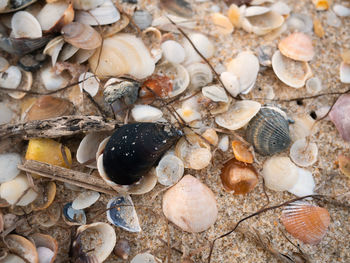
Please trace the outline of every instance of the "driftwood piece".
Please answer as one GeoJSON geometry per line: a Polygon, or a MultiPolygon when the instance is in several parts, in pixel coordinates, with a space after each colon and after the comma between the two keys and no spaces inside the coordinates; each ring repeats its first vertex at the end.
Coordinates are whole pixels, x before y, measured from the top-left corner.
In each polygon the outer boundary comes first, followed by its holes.
{"type": "Polygon", "coordinates": [[[115,120],[105,121],[102,117],[98,116],[63,116],[44,120],[39,120],[33,121],[14,124],[6,124],[0,125],[0,140],[12,136],[20,136],[25,139],[30,138],[37,137],[54,138],[73,135],[79,133],[88,132],[107,131],[111,131],[115,129],[118,125],[115,120]]]}
{"type": "Polygon", "coordinates": [[[31,160],[27,160],[23,165],[17,165],[20,170],[40,175],[41,176],[55,180],[72,184],[77,186],[95,191],[113,195],[119,194],[110,187],[101,179],[92,175],[64,168],[58,166],[54,166],[49,164],[35,161],[31,160]]]}

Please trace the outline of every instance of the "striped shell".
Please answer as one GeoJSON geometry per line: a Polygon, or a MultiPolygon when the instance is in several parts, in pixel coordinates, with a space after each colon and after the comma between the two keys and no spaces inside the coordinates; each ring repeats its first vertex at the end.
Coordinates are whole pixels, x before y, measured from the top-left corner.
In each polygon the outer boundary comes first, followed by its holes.
{"type": "Polygon", "coordinates": [[[319,243],[325,234],[330,223],[330,216],[328,211],[324,208],[312,205],[305,202],[294,202],[283,210],[281,220],[287,231],[294,237],[298,239],[307,244],[311,244],[315,245],[319,243]]]}
{"type": "Polygon", "coordinates": [[[251,143],[252,143],[257,152],[264,156],[268,155],[272,155],[281,152],[287,148],[290,144],[291,140],[289,133],[289,129],[288,122],[282,114],[280,110],[269,107],[263,107],[254,118],[250,121],[246,130],[246,139],[251,143]]]}

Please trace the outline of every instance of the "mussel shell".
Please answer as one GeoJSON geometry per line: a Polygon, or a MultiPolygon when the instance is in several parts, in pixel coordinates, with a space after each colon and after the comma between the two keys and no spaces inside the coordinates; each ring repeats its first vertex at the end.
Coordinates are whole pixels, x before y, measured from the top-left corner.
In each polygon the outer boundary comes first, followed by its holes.
{"type": "Polygon", "coordinates": [[[0,11],[0,14],[10,13],[23,9],[28,6],[36,2],[38,0],[22,0],[18,1],[9,1],[7,8],[4,8],[6,9],[0,11]]]}
{"type": "Polygon", "coordinates": [[[22,55],[29,53],[42,47],[46,45],[49,41],[49,40],[53,38],[52,35],[48,35],[38,38],[23,38],[1,37],[0,40],[0,49],[1,49],[11,54],[22,55]]]}
{"type": "Polygon", "coordinates": [[[290,145],[291,139],[289,133],[289,129],[288,122],[281,113],[276,110],[272,108],[267,107],[263,107],[254,118],[250,121],[246,130],[246,139],[251,143],[252,143],[257,152],[263,155],[272,155],[280,152],[284,150],[290,145]]]}
{"type": "Polygon", "coordinates": [[[105,172],[112,181],[118,184],[125,185],[130,185],[140,180],[143,175],[145,175],[160,158],[178,139],[182,135],[179,131],[172,127],[156,123],[134,123],[132,124],[127,124],[116,130],[109,140],[104,150],[103,157],[103,164],[105,172]]]}

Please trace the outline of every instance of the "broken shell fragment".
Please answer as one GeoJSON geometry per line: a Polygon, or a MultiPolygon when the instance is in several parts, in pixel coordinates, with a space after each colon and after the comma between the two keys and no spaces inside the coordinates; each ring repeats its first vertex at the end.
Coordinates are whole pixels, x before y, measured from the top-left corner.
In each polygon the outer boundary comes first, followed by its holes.
{"type": "Polygon", "coordinates": [[[237,160],[241,162],[252,164],[254,160],[253,161],[253,156],[251,152],[247,149],[241,141],[234,140],[233,142],[232,140],[232,147],[234,155],[236,159],[237,160]]]}
{"type": "Polygon", "coordinates": [[[317,77],[312,77],[306,81],[306,85],[305,85],[307,92],[311,94],[315,94],[319,93],[322,89],[322,84],[321,80],[317,77]]]}
{"type": "MultiPolygon", "coordinates": [[[[22,257],[27,261],[25,262],[35,263],[39,263],[39,260],[37,251],[33,243],[27,239],[19,235],[13,234],[9,234],[11,235],[7,235],[4,239],[10,251],[22,257]]],[[[17,262],[19,261],[14,261],[17,262]]]]}
{"type": "Polygon", "coordinates": [[[90,72],[85,72],[80,75],[78,81],[79,81],[79,85],[81,92],[86,91],[92,97],[96,96],[99,90],[100,85],[100,81],[98,77],[94,74],[90,72]]]}
{"type": "Polygon", "coordinates": [[[185,59],[185,51],[181,44],[173,40],[167,40],[161,44],[161,48],[163,53],[164,58],[168,61],[172,63],[176,63],[178,64],[182,63],[185,59]]]}
{"type": "Polygon", "coordinates": [[[174,155],[170,154],[166,154],[168,155],[163,156],[156,168],[156,173],[158,180],[159,183],[166,186],[170,186],[175,184],[176,183],[180,180],[184,173],[184,165],[181,159],[180,159],[174,155]]]}
{"type": "Polygon", "coordinates": [[[236,195],[241,194],[245,194],[252,191],[258,183],[258,175],[255,169],[252,165],[241,162],[234,159],[232,159],[225,163],[223,169],[222,167],[220,177],[225,191],[232,193],[236,195]]]}
{"type": "Polygon", "coordinates": [[[39,233],[35,233],[29,237],[33,240],[36,247],[40,263],[52,263],[55,261],[57,253],[58,253],[58,244],[56,240],[52,237],[49,235],[39,233]]]}
{"type": "Polygon", "coordinates": [[[299,175],[297,180],[295,184],[292,188],[288,189],[289,192],[299,197],[310,195],[314,194],[315,184],[315,182],[311,172],[302,168],[298,168],[298,173],[299,175]]]}
{"type": "Polygon", "coordinates": [[[130,263],[158,263],[158,260],[152,255],[148,253],[140,253],[142,254],[137,254],[131,261],[130,263]]]}
{"type": "Polygon", "coordinates": [[[155,107],[148,105],[135,105],[131,111],[132,116],[135,121],[140,122],[155,122],[162,118],[163,114],[162,111],[155,107]]]}
{"type": "Polygon", "coordinates": [[[343,83],[350,83],[350,64],[348,64],[344,62],[342,62],[340,66],[340,81],[343,83]]]}
{"type": "Polygon", "coordinates": [[[218,144],[218,148],[224,152],[226,152],[228,150],[229,144],[229,139],[227,135],[224,135],[220,140],[218,144]]]}
{"type": "Polygon", "coordinates": [[[86,224],[86,216],[84,210],[80,209],[74,209],[72,206],[72,202],[68,202],[70,203],[65,204],[63,208],[63,218],[66,223],[70,225],[82,225],[86,224]]]}
{"type": "Polygon", "coordinates": [[[288,27],[293,30],[306,33],[308,32],[312,32],[313,28],[313,21],[309,15],[296,13],[292,13],[288,19],[287,22],[288,27]]]}
{"type": "Polygon", "coordinates": [[[350,178],[350,158],[347,156],[341,154],[341,155],[338,156],[338,160],[339,166],[340,171],[345,175],[350,178]]]}
{"type": "Polygon", "coordinates": [[[316,9],[317,10],[321,11],[328,10],[331,4],[331,0],[312,0],[313,4],[315,5],[316,9]]]}
{"type": "Polygon", "coordinates": [[[17,167],[17,165],[21,164],[21,157],[19,154],[15,153],[2,153],[4,154],[0,154],[0,172],[1,170],[0,177],[0,184],[6,182],[10,181],[16,177],[20,172],[17,167]]]}
{"type": "Polygon", "coordinates": [[[67,75],[60,74],[56,74],[56,72],[55,68],[48,66],[41,71],[41,79],[44,85],[47,90],[52,91],[57,90],[66,86],[68,83],[69,82],[68,77],[65,76],[67,75]]]}
{"type": "Polygon", "coordinates": [[[310,142],[304,138],[305,139],[300,139],[294,142],[290,150],[290,157],[294,163],[298,165],[298,166],[305,167],[313,165],[317,160],[318,150],[317,145],[314,143],[310,142]]]}
{"type": "Polygon", "coordinates": [[[65,41],[74,46],[78,48],[89,50],[95,49],[101,46],[102,42],[102,38],[100,34],[94,29],[91,26],[77,22],[72,22],[63,27],[61,31],[65,41]]]}
{"type": "Polygon", "coordinates": [[[186,67],[190,77],[190,84],[192,88],[196,89],[204,86],[212,82],[213,78],[212,70],[210,68],[207,64],[199,63],[201,62],[195,62],[197,63],[193,63],[186,67]]]}
{"type": "Polygon", "coordinates": [[[267,187],[272,190],[279,191],[283,191],[291,189],[297,182],[299,175],[298,171],[298,167],[287,157],[272,157],[266,161],[263,166],[262,174],[264,178],[267,187]]]}
{"type": "Polygon", "coordinates": [[[216,222],[218,211],[215,196],[211,190],[197,179],[190,175],[186,175],[174,186],[165,193],[163,199],[163,213],[168,219],[183,230],[189,232],[196,233],[204,231],[211,227],[216,222]]]}
{"type": "Polygon", "coordinates": [[[204,133],[203,132],[202,137],[206,139],[211,145],[216,146],[218,145],[219,140],[216,130],[212,128],[207,128],[209,129],[206,129],[204,133]]]}
{"type": "Polygon", "coordinates": [[[293,142],[299,139],[302,139],[312,134],[315,130],[312,129],[314,125],[315,121],[309,114],[304,114],[306,115],[302,115],[293,117],[294,123],[291,125],[290,130],[290,134],[293,142]]]}
{"type": "Polygon", "coordinates": [[[308,203],[299,201],[292,203],[286,207],[283,211],[281,220],[287,231],[294,237],[302,241],[303,243],[315,245],[318,244],[326,233],[330,222],[330,217],[329,213],[327,209],[312,205],[308,203]]]}
{"type": "Polygon", "coordinates": [[[136,10],[133,15],[133,17],[132,17],[136,25],[142,30],[143,30],[151,26],[152,22],[152,15],[146,10],[136,10]]]}
{"type": "Polygon", "coordinates": [[[18,38],[38,38],[42,37],[42,29],[38,21],[33,15],[28,12],[24,11],[19,11],[14,14],[11,20],[11,29],[12,27],[11,37],[18,38]]]}
{"type": "Polygon", "coordinates": [[[113,198],[108,202],[107,207],[107,218],[110,223],[123,229],[130,232],[140,232],[141,228],[139,222],[138,217],[131,198],[129,195],[121,195],[113,198]]]}
{"type": "Polygon", "coordinates": [[[95,8],[103,4],[105,0],[73,0],[74,9],[81,10],[90,10],[95,8]]]}
{"type": "Polygon", "coordinates": [[[311,60],[314,56],[314,51],[311,38],[307,35],[301,32],[296,32],[283,39],[279,42],[278,47],[281,53],[285,56],[297,61],[304,61],[306,62],[311,60]]]}
{"type": "Polygon", "coordinates": [[[332,122],[333,122],[344,141],[350,141],[350,120],[348,115],[350,108],[350,94],[344,94],[339,97],[329,113],[329,117],[332,122]]]}
{"type": "Polygon", "coordinates": [[[226,90],[234,97],[236,97],[240,92],[240,84],[237,76],[231,72],[222,72],[220,76],[220,78],[226,90]]]}
{"type": "MultiPolygon", "coordinates": [[[[205,35],[198,33],[193,33],[188,36],[189,37],[191,41],[200,53],[207,59],[213,56],[215,51],[215,48],[213,44],[205,35]]],[[[183,44],[186,54],[185,64],[190,64],[196,62],[200,62],[203,60],[202,59],[198,54],[189,41],[186,39],[183,44]]]]}
{"type": "Polygon", "coordinates": [[[225,89],[218,85],[213,85],[211,86],[207,86],[202,88],[202,94],[206,97],[215,102],[225,102],[225,103],[229,102],[229,99],[225,91],[225,89]]]}
{"type": "Polygon", "coordinates": [[[257,102],[249,100],[244,100],[242,101],[237,101],[232,105],[228,111],[215,117],[215,122],[220,126],[227,129],[232,130],[236,130],[241,128],[247,124],[258,112],[260,110],[261,104],[257,102]]]}
{"type": "Polygon", "coordinates": [[[87,208],[94,204],[98,199],[99,199],[100,195],[98,192],[92,191],[86,191],[82,192],[76,197],[72,203],[72,208],[76,210],[79,210],[87,208]]]}
{"type": "Polygon", "coordinates": [[[347,7],[339,4],[335,4],[333,7],[333,10],[337,16],[343,17],[347,17],[350,16],[350,8],[347,7]]]}
{"type": "Polygon", "coordinates": [[[253,33],[257,35],[264,35],[279,27],[283,24],[284,20],[283,16],[278,13],[274,11],[270,11],[262,14],[253,15],[248,17],[246,15],[242,20],[242,28],[249,33],[253,33]]]}
{"type": "Polygon", "coordinates": [[[114,250],[114,254],[120,258],[124,259],[124,260],[128,259],[130,252],[131,249],[129,243],[126,239],[119,239],[116,244],[114,250]]]}
{"type": "Polygon", "coordinates": [[[225,35],[231,34],[234,30],[234,28],[229,18],[220,13],[212,13],[210,17],[212,22],[216,27],[216,31],[220,34],[225,35]]]}
{"type": "Polygon", "coordinates": [[[53,202],[56,195],[56,184],[52,181],[48,182],[42,182],[38,184],[36,184],[38,191],[38,195],[37,197],[31,204],[33,211],[38,211],[43,210],[49,207],[52,203],[53,202]]]}
{"type": "Polygon", "coordinates": [[[43,54],[51,56],[52,64],[52,66],[55,66],[57,59],[63,46],[65,42],[64,41],[63,36],[58,36],[50,41],[45,47],[43,54]]]}
{"type": "Polygon", "coordinates": [[[44,228],[48,228],[53,226],[56,225],[56,224],[60,218],[61,214],[61,207],[57,202],[53,202],[49,207],[43,210],[38,213],[35,219],[35,222],[39,225],[44,228]]]}
{"type": "Polygon", "coordinates": [[[113,104],[115,102],[119,99],[123,101],[126,105],[133,105],[136,101],[138,97],[139,86],[139,82],[122,81],[121,79],[115,78],[110,78],[105,84],[103,93],[105,101],[109,103],[109,104],[113,104]]]}

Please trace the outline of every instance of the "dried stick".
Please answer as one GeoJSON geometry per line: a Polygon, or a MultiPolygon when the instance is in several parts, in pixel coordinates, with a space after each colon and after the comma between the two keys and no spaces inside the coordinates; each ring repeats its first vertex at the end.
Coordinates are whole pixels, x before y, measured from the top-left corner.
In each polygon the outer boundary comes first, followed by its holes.
{"type": "Polygon", "coordinates": [[[97,116],[64,116],[60,117],[43,120],[39,120],[14,124],[6,124],[0,125],[0,138],[3,139],[7,137],[14,136],[20,136],[24,138],[42,137],[49,138],[55,138],[63,136],[68,136],[73,135],[79,133],[87,132],[110,131],[114,130],[118,125],[116,121],[112,120],[107,122],[103,120],[103,117],[97,116]]]}
{"type": "Polygon", "coordinates": [[[72,184],[81,187],[95,191],[104,193],[112,195],[116,195],[118,193],[110,187],[101,179],[88,174],[48,164],[31,160],[27,160],[23,165],[17,165],[20,170],[40,175],[41,176],[55,180],[72,184]]]}

